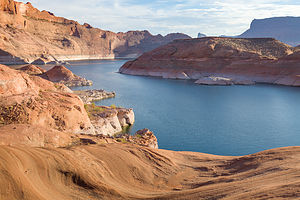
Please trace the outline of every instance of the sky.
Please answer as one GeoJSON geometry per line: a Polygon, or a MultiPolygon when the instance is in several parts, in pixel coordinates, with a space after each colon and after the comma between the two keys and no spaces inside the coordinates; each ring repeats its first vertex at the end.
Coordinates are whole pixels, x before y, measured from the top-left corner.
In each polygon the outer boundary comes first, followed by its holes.
{"type": "MultiPolygon", "coordinates": [[[[300,0],[71,0],[29,0],[33,6],[41,10],[52,11],[55,15],[78,21],[82,25],[85,21],[94,27],[117,32],[125,32],[131,30],[148,30],[153,34],[160,34],[165,35],[169,33],[176,33],[178,32],[185,33],[193,37],[197,36],[198,32],[211,36],[225,35],[230,36],[238,35],[245,31],[249,28],[250,24],[253,19],[259,19],[271,17],[288,16],[300,16],[300,0]]],[[[16,0],[26,3],[28,0],[16,0]]]]}

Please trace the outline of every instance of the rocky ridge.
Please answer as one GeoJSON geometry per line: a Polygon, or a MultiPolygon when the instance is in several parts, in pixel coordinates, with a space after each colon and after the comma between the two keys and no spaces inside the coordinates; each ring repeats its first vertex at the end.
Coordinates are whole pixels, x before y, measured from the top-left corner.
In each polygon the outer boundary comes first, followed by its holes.
{"type": "Polygon", "coordinates": [[[164,78],[183,79],[189,79],[194,80],[199,84],[223,85],[265,83],[295,86],[300,86],[300,81],[299,50],[274,39],[270,38],[233,38],[207,37],[203,38],[182,40],[177,40],[173,42],[146,53],[134,60],[126,63],[119,69],[120,73],[133,75],[156,76],[164,78]]]}
{"type": "Polygon", "coordinates": [[[156,35],[152,35],[147,31],[130,31],[126,33],[116,33],[95,28],[87,24],[82,25],[75,21],[66,19],[61,17],[56,17],[53,13],[46,11],[40,11],[32,6],[30,3],[25,4],[20,2],[16,2],[12,0],[0,0],[0,63],[5,64],[18,64],[31,63],[36,64],[55,63],[59,61],[93,59],[112,59],[118,57],[135,57],[145,52],[172,41],[175,39],[185,39],[190,37],[183,34],[170,34],[166,36],[156,35]]]}

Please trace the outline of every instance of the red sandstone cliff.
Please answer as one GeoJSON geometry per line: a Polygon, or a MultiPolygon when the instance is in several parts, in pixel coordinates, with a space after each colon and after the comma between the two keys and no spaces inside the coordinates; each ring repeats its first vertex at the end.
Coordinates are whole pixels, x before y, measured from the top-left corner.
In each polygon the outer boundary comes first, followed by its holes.
{"type": "Polygon", "coordinates": [[[199,84],[215,84],[219,85],[268,83],[285,85],[300,86],[300,51],[297,49],[271,38],[250,38],[246,39],[209,37],[205,38],[182,40],[178,40],[158,48],[150,52],[145,53],[134,61],[129,61],[122,66],[119,71],[125,74],[151,76],[157,76],[165,78],[186,79],[194,79],[199,84]]]}
{"type": "Polygon", "coordinates": [[[32,6],[30,3],[25,4],[9,0],[0,0],[0,63],[5,64],[18,64],[26,62],[32,62],[37,60],[36,64],[42,64],[46,62],[60,60],[96,59],[120,57],[135,57],[146,51],[151,50],[159,46],[170,42],[174,39],[185,38],[189,38],[189,36],[182,34],[172,34],[164,37],[160,35],[154,36],[147,31],[132,31],[125,33],[115,33],[94,28],[87,24],[81,25],[78,22],[60,17],[56,17],[53,13],[46,11],[40,11],[32,6]]]}

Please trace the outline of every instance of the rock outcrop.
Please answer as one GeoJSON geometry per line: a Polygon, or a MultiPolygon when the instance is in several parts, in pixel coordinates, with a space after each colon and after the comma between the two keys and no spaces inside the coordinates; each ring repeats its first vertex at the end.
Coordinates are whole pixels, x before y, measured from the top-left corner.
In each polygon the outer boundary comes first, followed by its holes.
{"type": "MultiPolygon", "coordinates": [[[[67,87],[60,83],[54,83],[40,77],[39,70],[44,70],[31,65],[23,67],[19,70],[15,70],[0,64],[0,145],[24,145],[38,147],[64,147],[81,143],[80,141],[86,139],[93,141],[98,138],[98,135],[106,135],[111,136],[121,132],[127,127],[134,123],[134,113],[132,109],[118,108],[113,105],[109,107],[92,104],[87,105],[82,102],[81,98],[74,93],[67,87]]],[[[104,94],[101,90],[83,91],[87,101],[95,100],[101,92],[104,98],[111,93],[104,94]],[[97,95],[88,97],[88,94],[95,94],[95,91],[97,95]]],[[[115,143],[117,142],[106,138],[104,141],[108,143],[115,143]]],[[[102,143],[103,140],[97,142],[102,143]]]]}
{"type": "Polygon", "coordinates": [[[30,64],[28,65],[27,65],[23,67],[19,68],[19,70],[21,70],[30,75],[41,75],[45,73],[46,71],[46,70],[40,67],[30,64]]]}
{"type": "Polygon", "coordinates": [[[84,86],[90,86],[94,83],[92,81],[78,76],[74,74],[68,69],[64,66],[61,65],[57,66],[56,66],[44,73],[42,77],[50,81],[54,82],[61,83],[69,87],[84,86]]]}
{"type": "Polygon", "coordinates": [[[143,129],[136,132],[133,138],[134,138],[134,142],[139,145],[142,146],[150,147],[151,148],[158,149],[158,144],[157,139],[153,132],[148,129],[143,129]]]}
{"type": "MultiPolygon", "coordinates": [[[[30,64],[23,67],[19,68],[18,69],[30,75],[35,75],[43,78],[51,82],[63,84],[68,87],[86,86],[90,86],[94,83],[91,81],[81,77],[74,74],[69,69],[62,65],[59,65],[55,66],[47,71],[44,69],[40,67],[36,66],[32,64],[30,64]]],[[[105,96],[110,96],[114,94],[99,90],[88,90],[90,91],[85,91],[77,92],[78,96],[80,94],[83,99],[86,100],[92,100],[92,99],[96,100],[103,96],[102,100],[105,96]]],[[[65,88],[67,87],[63,88],[60,89],[65,89],[65,91],[70,91],[68,92],[72,91],[65,88]]],[[[55,86],[59,87],[59,84],[55,86]]]]}
{"type": "Polygon", "coordinates": [[[25,124],[43,127],[46,129],[52,129],[63,132],[78,133],[94,134],[94,129],[84,108],[84,104],[77,95],[60,90],[65,86],[59,87],[59,84],[55,84],[37,76],[31,76],[23,72],[11,69],[5,65],[0,65],[0,125],[1,127],[12,124],[25,124]]]}
{"type": "Polygon", "coordinates": [[[127,144],[127,143],[134,144],[145,147],[153,148],[154,149],[158,149],[158,144],[157,139],[153,132],[148,129],[143,129],[138,131],[133,135],[131,135],[127,133],[121,134],[116,135],[115,137],[117,142],[127,144]]]}
{"type": "Polygon", "coordinates": [[[300,17],[273,17],[275,18],[257,19],[253,20],[251,24],[249,29],[242,34],[236,37],[245,38],[261,38],[263,37],[274,38],[290,45],[295,46],[299,45],[300,43],[300,17]]]}
{"type": "Polygon", "coordinates": [[[5,64],[22,64],[26,63],[43,64],[50,62],[73,60],[94,59],[111,59],[117,57],[135,57],[145,52],[167,43],[175,39],[185,39],[190,37],[183,34],[176,34],[168,35],[164,37],[160,35],[153,36],[147,31],[130,31],[126,33],[116,33],[95,28],[87,24],[82,25],[75,21],[66,19],[61,17],[56,17],[53,13],[46,11],[40,11],[32,6],[30,3],[25,4],[20,2],[16,2],[12,0],[0,0],[0,63],[5,64]]]}
{"type": "Polygon", "coordinates": [[[133,61],[129,61],[122,66],[119,71],[124,74],[150,76],[156,76],[165,78],[182,79],[190,79],[195,80],[199,84],[223,84],[221,85],[242,84],[267,83],[285,85],[300,86],[300,61],[299,50],[274,39],[268,38],[230,38],[208,37],[204,38],[183,40],[177,40],[164,46],[158,48],[150,52],[145,53],[141,56],[133,61]]]}
{"type": "Polygon", "coordinates": [[[88,104],[95,101],[98,101],[109,98],[114,98],[116,94],[114,93],[116,92],[108,92],[104,90],[78,90],[73,92],[78,95],[82,100],[85,104],[88,104]]]}
{"type": "Polygon", "coordinates": [[[114,106],[106,107],[108,106],[97,106],[94,104],[87,104],[86,103],[85,108],[88,114],[95,129],[96,134],[113,136],[114,135],[122,132],[124,128],[133,125],[135,119],[134,118],[134,113],[132,109],[118,108],[114,106]]]}

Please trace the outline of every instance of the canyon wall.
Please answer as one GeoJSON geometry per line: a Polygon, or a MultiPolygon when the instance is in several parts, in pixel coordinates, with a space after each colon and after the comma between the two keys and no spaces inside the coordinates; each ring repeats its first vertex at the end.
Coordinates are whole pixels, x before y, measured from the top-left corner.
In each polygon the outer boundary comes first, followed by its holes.
{"type": "Polygon", "coordinates": [[[190,38],[189,36],[182,34],[170,34],[164,37],[160,35],[153,36],[147,31],[130,31],[126,33],[116,33],[95,28],[86,23],[82,25],[75,21],[66,19],[61,17],[56,17],[53,13],[46,11],[40,11],[32,6],[30,3],[25,4],[11,0],[0,0],[0,63],[5,64],[16,64],[31,63],[37,60],[43,64],[51,61],[93,59],[110,59],[118,57],[135,57],[145,52],[172,41],[175,39],[190,38]]]}

